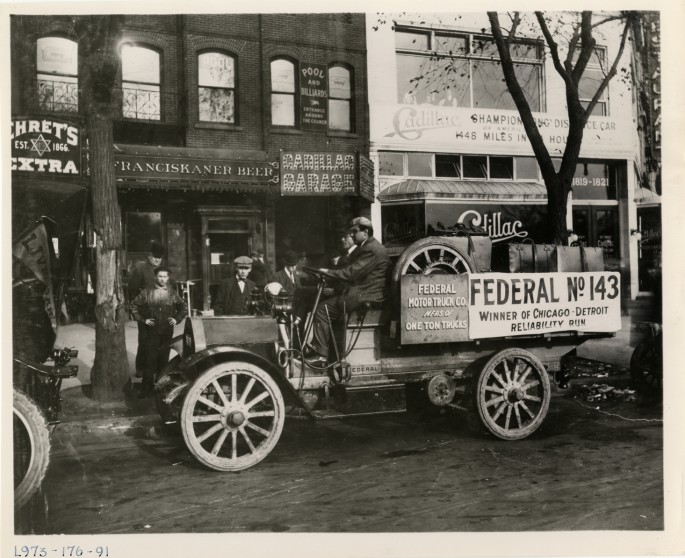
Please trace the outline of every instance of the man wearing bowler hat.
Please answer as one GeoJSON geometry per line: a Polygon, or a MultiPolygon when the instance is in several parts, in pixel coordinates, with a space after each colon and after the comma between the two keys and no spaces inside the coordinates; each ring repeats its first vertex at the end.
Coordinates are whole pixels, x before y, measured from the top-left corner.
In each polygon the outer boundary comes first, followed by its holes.
{"type": "Polygon", "coordinates": [[[322,299],[314,317],[313,339],[304,356],[311,360],[327,360],[329,352],[330,332],[328,321],[335,322],[345,311],[349,312],[358,308],[365,302],[383,302],[385,295],[386,276],[389,260],[386,248],[373,237],[373,227],[371,221],[364,217],[357,217],[351,221],[349,230],[357,247],[351,254],[344,268],[330,270],[325,268],[320,270],[343,281],[344,291],[339,295],[335,295],[322,299]]]}
{"type": "Polygon", "coordinates": [[[221,282],[214,307],[215,315],[243,315],[247,314],[247,308],[252,289],[256,286],[252,280],[248,279],[252,266],[252,259],[246,256],[239,256],[234,261],[236,272],[235,276],[221,282]]]}
{"type": "Polygon", "coordinates": [[[291,296],[294,296],[297,289],[301,288],[301,279],[297,271],[298,255],[294,251],[290,250],[285,253],[283,260],[284,267],[275,274],[275,281],[279,283],[291,296]]]}

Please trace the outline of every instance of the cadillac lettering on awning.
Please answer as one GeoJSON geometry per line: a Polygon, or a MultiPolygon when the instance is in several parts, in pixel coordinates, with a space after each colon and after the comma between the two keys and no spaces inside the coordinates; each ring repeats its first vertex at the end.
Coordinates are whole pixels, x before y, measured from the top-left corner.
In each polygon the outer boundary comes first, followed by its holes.
{"type": "Polygon", "coordinates": [[[70,122],[52,118],[13,118],[11,125],[11,171],[46,174],[64,176],[79,176],[81,167],[81,152],[80,127],[70,122]]]}
{"type": "Polygon", "coordinates": [[[281,152],[281,194],[285,196],[302,195],[318,195],[322,196],[353,195],[359,194],[359,169],[357,153],[341,153],[281,152]]]}

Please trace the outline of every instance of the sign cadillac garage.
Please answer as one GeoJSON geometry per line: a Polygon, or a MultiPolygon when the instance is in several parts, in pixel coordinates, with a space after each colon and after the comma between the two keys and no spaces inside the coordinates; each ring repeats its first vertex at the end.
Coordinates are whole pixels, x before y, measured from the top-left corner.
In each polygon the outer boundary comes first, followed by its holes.
{"type": "Polygon", "coordinates": [[[79,126],[69,122],[52,118],[14,118],[11,124],[11,171],[41,174],[76,176],[80,175],[81,169],[81,135],[79,126]]]}

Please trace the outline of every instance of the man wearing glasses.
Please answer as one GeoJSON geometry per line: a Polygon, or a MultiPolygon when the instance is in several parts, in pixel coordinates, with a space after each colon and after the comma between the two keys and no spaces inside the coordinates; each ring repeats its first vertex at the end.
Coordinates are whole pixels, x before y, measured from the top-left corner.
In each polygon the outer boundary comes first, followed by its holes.
{"type": "Polygon", "coordinates": [[[382,302],[385,297],[386,276],[389,264],[389,260],[386,248],[373,237],[373,229],[371,221],[364,217],[357,217],[350,222],[350,233],[357,247],[350,255],[345,266],[339,269],[320,269],[325,273],[344,282],[345,289],[343,293],[322,299],[314,317],[313,339],[304,356],[310,360],[328,360],[330,338],[329,317],[333,324],[345,311],[350,312],[358,308],[365,302],[382,302]]]}

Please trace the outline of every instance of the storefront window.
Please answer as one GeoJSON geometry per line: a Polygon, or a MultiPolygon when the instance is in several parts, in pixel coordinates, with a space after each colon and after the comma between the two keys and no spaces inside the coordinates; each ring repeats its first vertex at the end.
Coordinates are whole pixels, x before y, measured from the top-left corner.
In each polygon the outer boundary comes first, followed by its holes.
{"type": "Polygon", "coordinates": [[[521,180],[526,179],[537,180],[539,179],[538,166],[537,161],[535,157],[515,157],[516,179],[521,180]]]}
{"type": "Polygon", "coordinates": [[[618,244],[616,210],[612,209],[597,209],[596,214],[597,238],[597,246],[602,248],[605,257],[618,257],[618,244]]]}
{"type": "Polygon", "coordinates": [[[352,100],[351,89],[351,71],[345,67],[339,66],[332,66],[329,70],[329,129],[343,131],[352,131],[351,118],[352,113],[351,106],[352,100]]]}
{"type": "Polygon", "coordinates": [[[129,264],[147,258],[152,241],[162,245],[162,214],[159,212],[144,212],[130,211],[125,214],[127,260],[129,264]]]}
{"type": "Polygon", "coordinates": [[[404,176],[404,171],[403,164],[404,154],[396,152],[379,152],[379,175],[384,176],[404,176]]]}
{"type": "Polygon", "coordinates": [[[487,156],[463,156],[463,172],[464,178],[470,178],[485,179],[488,177],[487,172],[487,156]]]}
{"type": "Polygon", "coordinates": [[[588,216],[589,210],[583,210],[573,209],[573,231],[578,238],[578,243],[583,246],[588,246],[590,235],[589,222],[589,218],[588,216]]]}
{"type": "Polygon", "coordinates": [[[295,84],[295,66],[293,62],[285,59],[276,59],[271,62],[271,121],[273,125],[282,126],[295,126],[296,119],[295,84]]]}
{"type": "Polygon", "coordinates": [[[56,112],[78,112],[78,43],[67,39],[58,37],[44,37],[37,40],[37,57],[36,61],[37,75],[38,101],[41,110],[56,112]]]}
{"type": "Polygon", "coordinates": [[[149,48],[128,44],[124,44],[121,51],[122,61],[122,77],[123,117],[128,118],[151,120],[160,120],[161,114],[160,69],[160,57],[159,53],[149,48]]]}
{"type": "Polygon", "coordinates": [[[436,154],[435,158],[436,160],[436,177],[450,177],[461,178],[461,155],[446,155],[436,154]]]}
{"type": "Polygon", "coordinates": [[[433,177],[433,155],[430,153],[408,153],[407,156],[408,172],[408,176],[416,176],[433,177]]]}
{"type": "MultiPolygon", "coordinates": [[[[492,39],[464,34],[444,34],[439,32],[398,29],[395,33],[396,45],[398,102],[405,104],[429,104],[514,110],[515,106],[504,81],[497,49],[492,39]]],[[[541,99],[542,65],[541,50],[535,42],[513,43],[510,48],[516,74],[533,111],[542,111],[541,99]]]]}
{"type": "Polygon", "coordinates": [[[198,56],[198,82],[199,116],[200,121],[224,123],[235,123],[235,62],[233,57],[217,52],[206,52],[198,56]]]}
{"type": "Polygon", "coordinates": [[[490,156],[489,161],[490,179],[514,179],[513,170],[513,157],[496,157],[490,156]]]}

